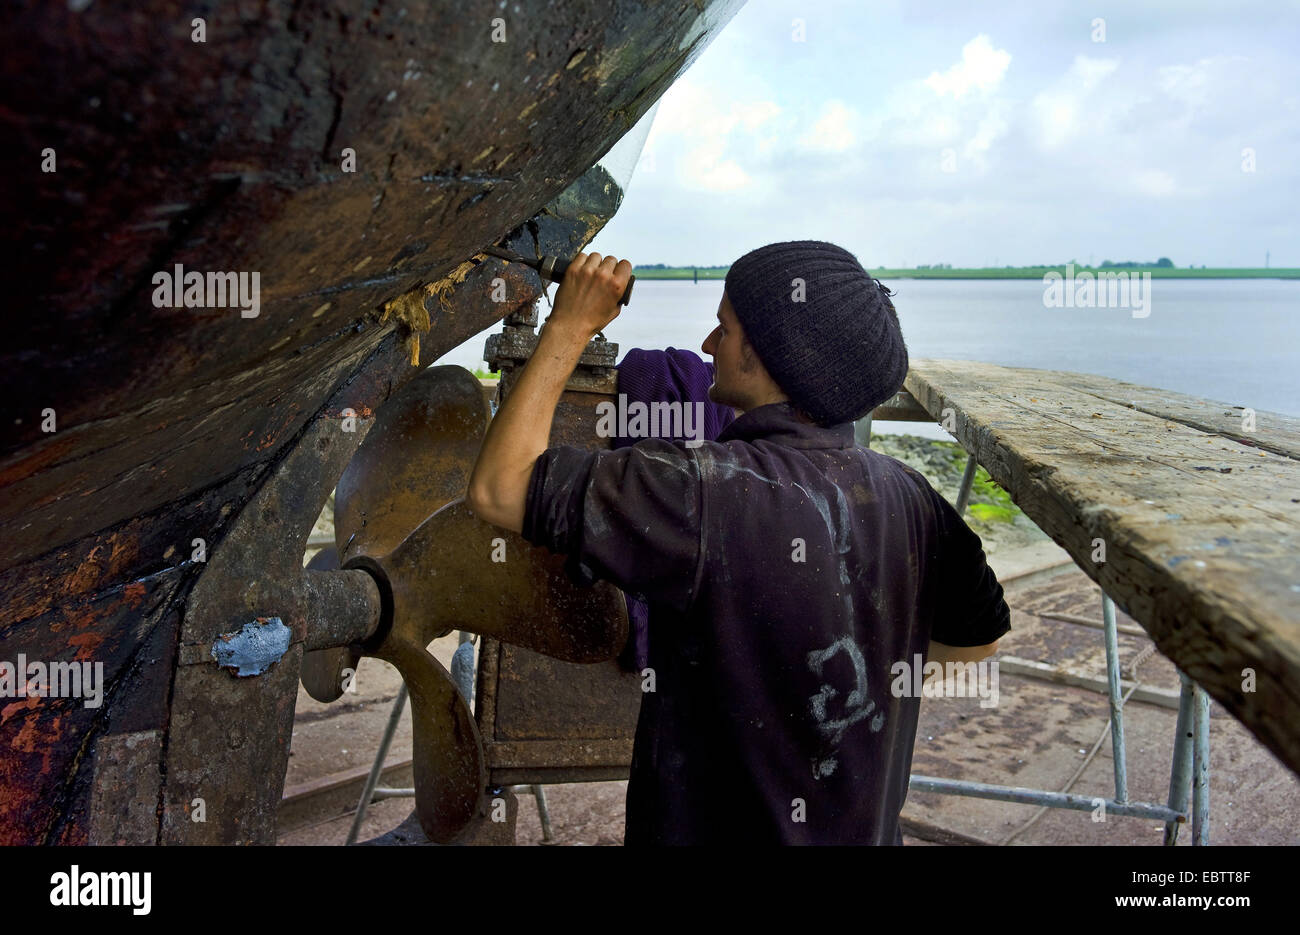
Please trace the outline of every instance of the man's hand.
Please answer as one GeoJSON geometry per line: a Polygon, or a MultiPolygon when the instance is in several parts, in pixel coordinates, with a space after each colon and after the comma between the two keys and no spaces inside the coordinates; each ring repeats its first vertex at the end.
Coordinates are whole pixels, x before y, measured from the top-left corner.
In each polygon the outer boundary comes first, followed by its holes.
{"type": "Polygon", "coordinates": [[[578,254],[566,270],[553,309],[532,356],[507,399],[491,421],[468,485],[467,502],[473,512],[484,520],[515,532],[522,532],[527,493],[536,460],[548,446],[555,408],[566,384],[589,340],[619,314],[619,301],[629,281],[632,267],[628,262],[593,254],[578,254]]]}
{"type": "Polygon", "coordinates": [[[603,257],[597,253],[578,253],[570,263],[557,292],[553,310],[547,320],[584,336],[588,339],[604,329],[621,311],[620,301],[632,275],[632,265],[626,260],[619,260],[612,256],[603,257]]]}

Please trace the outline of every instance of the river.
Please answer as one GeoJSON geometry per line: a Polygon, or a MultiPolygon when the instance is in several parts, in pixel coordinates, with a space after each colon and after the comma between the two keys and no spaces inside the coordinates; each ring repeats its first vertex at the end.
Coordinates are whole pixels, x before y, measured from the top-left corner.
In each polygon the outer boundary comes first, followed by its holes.
{"type": "MultiPolygon", "coordinates": [[[[911,356],[978,360],[1007,365],[1093,373],[1242,406],[1300,416],[1300,281],[1294,280],[1152,280],[1146,317],[1135,317],[1129,308],[1051,308],[1044,305],[1044,284],[1037,280],[896,280],[889,282],[911,356]]],[[[638,280],[632,302],[604,333],[609,340],[620,343],[620,355],[631,347],[685,347],[696,351],[711,328],[724,285],[719,281],[638,280]]],[[[439,362],[481,368],[484,339],[498,325],[446,354],[439,362]]],[[[916,433],[919,426],[909,423],[879,423],[877,430],[916,433]]],[[[936,426],[929,436],[946,437],[936,426]]]]}

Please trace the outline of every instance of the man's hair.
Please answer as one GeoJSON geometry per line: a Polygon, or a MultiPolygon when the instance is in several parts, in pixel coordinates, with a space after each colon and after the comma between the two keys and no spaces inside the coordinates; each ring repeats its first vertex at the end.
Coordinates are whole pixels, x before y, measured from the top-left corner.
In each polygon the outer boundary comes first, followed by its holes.
{"type": "Polygon", "coordinates": [[[896,293],[877,278],[868,276],[875,285],[883,297],[885,302],[892,311],[894,308],[891,298],[896,293]]]}

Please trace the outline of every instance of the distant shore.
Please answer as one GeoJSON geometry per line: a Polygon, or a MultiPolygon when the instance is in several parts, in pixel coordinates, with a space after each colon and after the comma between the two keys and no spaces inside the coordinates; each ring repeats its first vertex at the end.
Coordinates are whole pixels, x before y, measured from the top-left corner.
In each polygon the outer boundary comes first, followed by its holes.
{"type": "MultiPolygon", "coordinates": [[[[1187,268],[1147,266],[1139,267],[1095,267],[1074,265],[1075,276],[1084,271],[1092,273],[1149,273],[1152,279],[1300,279],[1300,268],[1187,268]]],[[[901,279],[1032,279],[1041,280],[1046,273],[1054,271],[1065,277],[1067,273],[1067,263],[1055,266],[1030,267],[885,269],[870,270],[872,275],[882,280],[901,279]]],[[[702,280],[725,279],[727,268],[700,268],[682,267],[644,268],[636,267],[633,272],[638,279],[655,280],[692,280],[697,277],[702,280]]]]}

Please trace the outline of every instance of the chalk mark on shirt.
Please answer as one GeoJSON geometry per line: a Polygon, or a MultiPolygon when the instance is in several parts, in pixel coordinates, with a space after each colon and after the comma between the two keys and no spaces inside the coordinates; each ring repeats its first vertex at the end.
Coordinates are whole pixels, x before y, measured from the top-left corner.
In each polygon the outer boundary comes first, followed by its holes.
{"type": "Polygon", "coordinates": [[[673,457],[663,452],[657,451],[649,446],[643,446],[637,449],[637,453],[649,460],[665,465],[673,471],[685,474],[693,479],[693,474],[685,459],[673,457]]]}
{"type": "Polygon", "coordinates": [[[739,474],[747,474],[769,485],[781,486],[780,481],[761,474],[749,468],[743,467],[732,462],[714,459],[712,464],[720,480],[728,480],[739,474]]]}
{"type": "MultiPolygon", "coordinates": [[[[824,678],[824,668],[826,663],[841,652],[848,654],[854,670],[855,686],[844,700],[844,714],[840,717],[829,717],[827,707],[829,701],[839,696],[840,692],[832,685],[823,683],[819,691],[809,698],[811,711],[818,730],[832,751],[836,750],[848,729],[872,714],[877,705],[867,697],[868,686],[865,660],[859,647],[849,636],[843,636],[826,648],[808,653],[807,664],[817,678],[824,678]]],[[[833,774],[839,762],[833,754],[813,759],[813,775],[816,780],[833,774]]],[[[869,725],[871,732],[878,732],[883,726],[886,714],[883,710],[876,713],[869,725]]]]}
{"type": "Polygon", "coordinates": [[[845,607],[846,619],[854,621],[854,606],[851,592],[852,581],[849,575],[846,561],[849,550],[848,534],[851,521],[847,499],[838,485],[834,487],[840,521],[838,525],[832,521],[828,500],[820,492],[810,491],[797,483],[792,484],[811,501],[822,517],[825,527],[834,540],[834,546],[838,555],[838,567],[840,582],[845,589],[840,596],[845,607]]]}

